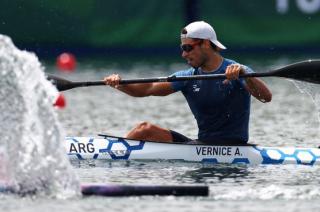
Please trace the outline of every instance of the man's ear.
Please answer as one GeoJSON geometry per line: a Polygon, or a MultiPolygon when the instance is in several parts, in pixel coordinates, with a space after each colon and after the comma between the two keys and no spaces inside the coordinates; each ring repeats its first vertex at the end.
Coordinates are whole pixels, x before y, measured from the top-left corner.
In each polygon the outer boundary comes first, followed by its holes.
{"type": "Polygon", "coordinates": [[[210,49],[211,48],[210,41],[208,40],[203,40],[203,43],[202,44],[205,49],[210,49]]]}

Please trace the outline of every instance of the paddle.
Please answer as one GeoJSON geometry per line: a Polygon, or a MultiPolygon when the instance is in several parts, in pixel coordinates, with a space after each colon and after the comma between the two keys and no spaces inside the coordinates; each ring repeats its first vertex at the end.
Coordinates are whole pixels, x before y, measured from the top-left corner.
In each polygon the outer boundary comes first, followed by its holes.
{"type": "Polygon", "coordinates": [[[163,196],[167,195],[182,196],[209,196],[209,186],[191,186],[183,185],[175,186],[166,185],[162,186],[152,185],[143,185],[145,186],[137,185],[92,185],[81,185],[81,191],[84,196],[92,196],[90,195],[103,196],[113,197],[122,196],[137,196],[154,195],[163,196]]]}
{"type": "MultiPolygon", "coordinates": [[[[320,84],[320,60],[308,60],[288,65],[278,69],[276,69],[268,72],[243,74],[239,77],[281,77],[286,78],[318,84],[320,84]]],[[[174,76],[164,77],[148,78],[126,79],[121,80],[119,84],[133,84],[140,83],[163,82],[183,81],[190,80],[201,80],[224,79],[226,74],[213,74],[211,75],[204,75],[182,76],[174,76]]],[[[104,81],[73,82],[47,73],[47,78],[56,86],[59,91],[67,90],[78,87],[97,86],[105,85],[104,81]]]]}

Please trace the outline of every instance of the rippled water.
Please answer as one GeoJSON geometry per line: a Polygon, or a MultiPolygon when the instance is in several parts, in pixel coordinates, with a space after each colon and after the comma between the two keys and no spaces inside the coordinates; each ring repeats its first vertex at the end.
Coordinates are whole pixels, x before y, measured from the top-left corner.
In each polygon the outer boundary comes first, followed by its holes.
{"type": "MultiPolygon", "coordinates": [[[[209,197],[151,197],[105,198],[99,197],[81,198],[77,197],[70,199],[64,200],[41,197],[19,197],[8,195],[0,195],[0,211],[96,211],[100,210],[107,211],[233,211],[314,211],[319,210],[320,191],[319,187],[320,179],[320,167],[298,166],[289,165],[283,166],[273,166],[209,165],[194,163],[157,161],[147,162],[138,161],[124,162],[112,162],[111,161],[72,161],[72,166],[81,182],[92,182],[116,184],[159,185],[207,185],[211,188],[209,197]]],[[[67,109],[58,111],[60,119],[68,135],[73,136],[85,136],[106,133],[117,135],[123,135],[137,123],[141,121],[148,121],[177,131],[194,138],[197,134],[196,123],[182,95],[178,93],[167,97],[132,98],[109,87],[95,87],[91,88],[77,88],[64,93],[67,100],[67,109]]],[[[300,92],[291,81],[283,79],[270,78],[265,80],[273,93],[273,102],[264,104],[252,99],[252,108],[250,130],[251,143],[255,143],[267,146],[316,146],[320,145],[318,110],[310,96],[300,92]]],[[[59,75],[72,80],[99,80],[106,74],[119,73],[125,78],[160,76],[165,76],[185,66],[181,64],[175,64],[167,66],[136,65],[127,70],[117,67],[113,67],[107,70],[103,70],[103,66],[90,61],[80,65],[78,72],[68,75],[59,75]]],[[[253,64],[253,68],[260,70],[269,70],[277,66],[285,65],[296,60],[283,59],[274,61],[268,67],[262,62],[253,64]]],[[[54,72],[54,68],[50,67],[47,71],[54,72]]]]}

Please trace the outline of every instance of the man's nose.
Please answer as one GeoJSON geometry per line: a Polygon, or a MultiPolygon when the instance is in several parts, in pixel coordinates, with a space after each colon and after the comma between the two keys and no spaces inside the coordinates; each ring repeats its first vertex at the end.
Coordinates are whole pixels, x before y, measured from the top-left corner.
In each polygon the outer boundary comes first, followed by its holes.
{"type": "Polygon", "coordinates": [[[184,58],[189,54],[185,51],[182,51],[181,57],[182,56],[184,58]]]}

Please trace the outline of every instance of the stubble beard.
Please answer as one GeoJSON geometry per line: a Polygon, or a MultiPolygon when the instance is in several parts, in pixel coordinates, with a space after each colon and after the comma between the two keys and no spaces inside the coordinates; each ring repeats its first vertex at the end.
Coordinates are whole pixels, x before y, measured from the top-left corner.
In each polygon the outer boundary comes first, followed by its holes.
{"type": "Polygon", "coordinates": [[[193,66],[192,67],[196,69],[203,67],[207,62],[207,57],[204,55],[202,55],[200,59],[199,58],[200,62],[199,65],[193,66]]]}

